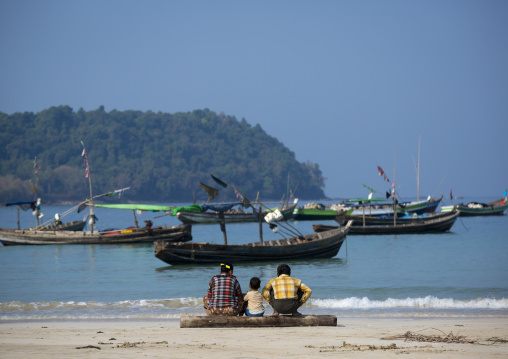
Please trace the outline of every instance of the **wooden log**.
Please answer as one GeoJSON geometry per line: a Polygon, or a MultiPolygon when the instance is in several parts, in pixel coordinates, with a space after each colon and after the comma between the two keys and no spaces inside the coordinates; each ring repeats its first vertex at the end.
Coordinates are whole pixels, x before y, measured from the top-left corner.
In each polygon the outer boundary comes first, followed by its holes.
{"type": "Polygon", "coordinates": [[[237,316],[180,316],[180,328],[222,328],[245,327],[287,327],[310,326],[337,326],[337,317],[332,315],[308,315],[296,316],[284,315],[274,316],[268,315],[261,317],[237,316]]]}

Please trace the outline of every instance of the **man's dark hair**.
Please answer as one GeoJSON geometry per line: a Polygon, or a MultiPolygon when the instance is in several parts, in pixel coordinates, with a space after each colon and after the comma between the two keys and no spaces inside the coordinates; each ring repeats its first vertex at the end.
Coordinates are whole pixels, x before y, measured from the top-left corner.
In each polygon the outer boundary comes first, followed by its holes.
{"type": "Polygon", "coordinates": [[[256,290],[260,288],[261,281],[260,280],[258,277],[252,277],[250,280],[250,286],[252,289],[256,289],[256,290]]]}
{"type": "Polygon", "coordinates": [[[233,265],[229,263],[225,262],[223,263],[221,263],[221,273],[225,273],[229,272],[229,271],[234,269],[233,265]]]}
{"type": "Polygon", "coordinates": [[[291,275],[291,268],[286,264],[282,264],[278,266],[277,271],[277,276],[280,276],[282,274],[291,275]]]}

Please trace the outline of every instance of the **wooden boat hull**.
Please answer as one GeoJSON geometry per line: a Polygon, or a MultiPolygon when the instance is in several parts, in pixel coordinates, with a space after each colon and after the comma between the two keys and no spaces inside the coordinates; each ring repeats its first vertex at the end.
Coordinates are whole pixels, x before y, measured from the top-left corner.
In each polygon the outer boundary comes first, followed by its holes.
{"type": "Polygon", "coordinates": [[[45,226],[38,228],[38,230],[51,231],[83,231],[87,223],[87,219],[86,219],[82,221],[75,221],[64,223],[60,225],[56,225],[54,224],[45,226]]]}
{"type": "Polygon", "coordinates": [[[92,232],[56,231],[41,231],[6,229],[0,229],[0,241],[4,246],[17,245],[39,245],[62,244],[115,244],[138,243],[152,243],[157,240],[166,241],[174,241],[183,242],[192,240],[191,229],[191,225],[179,225],[181,226],[163,227],[158,227],[149,229],[141,228],[136,228],[104,232],[92,232]]]}
{"type": "Polygon", "coordinates": [[[460,212],[461,210],[461,215],[462,217],[473,216],[485,216],[500,215],[504,215],[504,210],[508,209],[508,205],[497,207],[493,208],[473,209],[468,208],[464,206],[459,206],[460,212]]]}
{"type": "MultiPolygon", "coordinates": [[[[362,234],[360,235],[383,234],[415,234],[435,232],[445,232],[450,230],[460,214],[460,211],[456,211],[437,218],[432,218],[427,220],[423,220],[413,223],[405,223],[393,225],[373,225],[362,227],[364,226],[352,226],[349,231],[349,235],[362,234]]],[[[335,226],[331,226],[320,224],[316,224],[312,226],[317,233],[338,228],[335,226]]]]}
{"type": "Polygon", "coordinates": [[[418,214],[420,215],[426,213],[434,213],[442,200],[443,196],[442,195],[437,199],[432,199],[418,202],[402,203],[400,205],[405,211],[411,214],[418,214]]]}
{"type": "MultiPolygon", "coordinates": [[[[353,226],[356,227],[366,225],[366,226],[379,225],[393,225],[394,221],[393,216],[384,216],[377,217],[365,216],[354,216],[345,214],[337,217],[336,220],[340,225],[343,225],[350,221],[353,221],[353,226]]],[[[431,219],[437,219],[449,215],[449,213],[444,213],[440,212],[426,215],[414,216],[404,216],[396,219],[396,223],[401,224],[423,223],[431,219]]]]}
{"type": "MultiPolygon", "coordinates": [[[[508,209],[508,198],[504,197],[495,201],[484,204],[472,202],[465,205],[460,203],[457,207],[459,209],[461,217],[474,216],[485,216],[500,215],[504,215],[504,211],[508,209]]],[[[442,206],[441,209],[442,212],[447,212],[451,211],[454,206],[442,206]]]]}
{"type": "MultiPolygon", "coordinates": [[[[204,212],[186,211],[182,211],[177,213],[177,217],[182,223],[187,224],[217,224],[222,222],[222,218],[220,217],[219,212],[204,212]]],[[[224,219],[226,223],[237,223],[252,222],[256,222],[259,220],[251,213],[232,213],[224,212],[224,219]]],[[[296,204],[289,207],[280,210],[283,216],[284,220],[287,220],[293,218],[294,214],[293,214],[296,207],[296,204]]]]}
{"type": "MultiPolygon", "coordinates": [[[[393,207],[391,208],[374,208],[374,206],[372,206],[372,208],[367,207],[364,211],[361,207],[355,207],[351,212],[351,210],[347,212],[348,214],[358,216],[382,216],[393,215],[394,213],[393,207]]],[[[405,214],[405,210],[401,209],[402,208],[397,208],[397,215],[401,217],[405,214]]]]}
{"type": "Polygon", "coordinates": [[[252,261],[276,261],[298,259],[323,258],[331,258],[337,255],[350,228],[350,224],[324,233],[316,233],[297,238],[299,237],[238,245],[224,245],[205,243],[171,243],[156,241],[154,245],[155,256],[170,265],[200,263],[216,263],[222,261],[229,261],[234,263],[252,261]]]}

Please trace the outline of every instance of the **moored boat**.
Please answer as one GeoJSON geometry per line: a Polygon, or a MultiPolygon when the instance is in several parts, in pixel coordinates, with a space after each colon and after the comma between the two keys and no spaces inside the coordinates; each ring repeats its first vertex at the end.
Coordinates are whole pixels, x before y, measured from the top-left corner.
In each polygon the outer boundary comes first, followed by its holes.
{"type": "Polygon", "coordinates": [[[356,216],[344,214],[338,216],[334,219],[341,225],[343,225],[352,219],[354,227],[358,226],[387,225],[393,225],[394,221],[399,224],[416,223],[422,223],[431,219],[436,219],[441,217],[448,216],[449,213],[437,212],[439,213],[435,213],[420,215],[413,214],[411,215],[405,215],[394,219],[394,216],[375,216],[377,217],[369,216],[356,216]]]}
{"type": "MultiPolygon", "coordinates": [[[[488,203],[471,202],[467,204],[460,204],[455,206],[460,210],[460,217],[471,216],[482,216],[499,215],[503,215],[504,211],[508,209],[508,197],[504,197],[488,203]]],[[[451,206],[442,206],[441,209],[442,212],[448,212],[452,210],[454,206],[450,205],[451,206]]]]}
{"type": "MultiPolygon", "coordinates": [[[[381,199],[375,199],[368,197],[370,198],[362,198],[352,199],[335,204],[325,206],[319,203],[309,203],[302,207],[295,210],[294,220],[335,220],[336,216],[344,214],[356,216],[360,215],[373,216],[385,216],[394,214],[394,205],[381,199]]],[[[405,213],[405,210],[397,206],[397,215],[402,217],[405,213]]]]}
{"type": "Polygon", "coordinates": [[[370,198],[364,199],[351,199],[344,203],[339,204],[334,207],[342,213],[344,212],[349,215],[360,216],[384,216],[391,215],[393,216],[396,211],[397,216],[403,216],[406,211],[393,203],[386,202],[380,199],[374,199],[370,198]]]}
{"type": "MultiPolygon", "coordinates": [[[[349,233],[351,235],[360,234],[364,235],[379,234],[418,234],[434,232],[445,232],[450,230],[455,222],[461,211],[456,210],[445,215],[436,217],[437,218],[420,219],[412,223],[400,223],[379,225],[357,226],[351,226],[349,233]]],[[[335,229],[338,227],[321,224],[314,224],[313,228],[317,233],[324,231],[335,229]]]]}
{"type": "Polygon", "coordinates": [[[170,243],[162,241],[155,241],[154,246],[155,257],[170,265],[201,263],[216,263],[222,261],[238,262],[259,261],[275,261],[298,259],[331,258],[337,255],[351,226],[351,224],[322,233],[316,233],[288,238],[235,245],[225,244],[199,243],[194,242],[188,243],[170,243]]]}
{"type": "Polygon", "coordinates": [[[6,229],[0,229],[0,241],[4,246],[17,245],[43,245],[66,244],[115,244],[138,243],[152,243],[157,240],[166,241],[174,241],[183,242],[192,240],[191,229],[191,225],[177,225],[179,226],[162,227],[127,228],[119,230],[97,231],[93,232],[87,231],[76,232],[72,231],[28,230],[6,229]]]}
{"type": "MultiPolygon", "coordinates": [[[[189,224],[215,224],[223,222],[228,223],[253,222],[259,222],[258,212],[246,212],[241,209],[231,209],[236,205],[241,205],[241,203],[229,204],[231,205],[222,206],[202,205],[204,206],[195,205],[188,207],[182,207],[182,209],[175,208],[176,216],[182,223],[189,224]]],[[[278,210],[282,216],[281,220],[288,220],[293,218],[295,209],[297,206],[297,202],[279,209],[279,208],[268,209],[261,214],[265,216],[269,213],[278,210]]]]}
{"type": "Polygon", "coordinates": [[[325,207],[324,205],[317,203],[309,203],[300,208],[295,208],[294,215],[293,219],[298,221],[299,220],[333,220],[337,215],[341,213],[337,209],[329,207],[325,207]]]}
{"type": "Polygon", "coordinates": [[[415,214],[434,213],[441,202],[443,198],[442,194],[439,198],[435,199],[430,196],[424,201],[404,202],[399,202],[398,206],[407,212],[411,214],[415,214]]]}

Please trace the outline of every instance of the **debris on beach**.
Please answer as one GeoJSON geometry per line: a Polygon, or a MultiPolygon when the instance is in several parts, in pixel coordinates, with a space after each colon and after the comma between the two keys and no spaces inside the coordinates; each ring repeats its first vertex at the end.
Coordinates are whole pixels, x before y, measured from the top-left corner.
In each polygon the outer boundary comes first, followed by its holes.
{"type": "Polygon", "coordinates": [[[508,343],[508,340],[496,337],[492,337],[485,340],[487,340],[488,341],[493,343],[491,344],[500,343],[508,343]]]}
{"type": "Polygon", "coordinates": [[[76,347],[76,349],[96,349],[101,350],[101,348],[96,346],[90,345],[86,346],[80,347],[76,347]]]}
{"type": "Polygon", "coordinates": [[[452,343],[469,344],[477,344],[478,340],[468,339],[464,336],[456,335],[451,332],[447,335],[443,336],[433,335],[426,335],[415,333],[408,330],[405,334],[382,338],[383,339],[389,339],[387,340],[396,339],[404,339],[404,341],[430,342],[452,343]]]}

